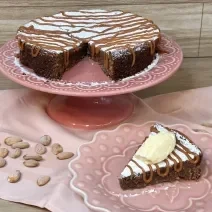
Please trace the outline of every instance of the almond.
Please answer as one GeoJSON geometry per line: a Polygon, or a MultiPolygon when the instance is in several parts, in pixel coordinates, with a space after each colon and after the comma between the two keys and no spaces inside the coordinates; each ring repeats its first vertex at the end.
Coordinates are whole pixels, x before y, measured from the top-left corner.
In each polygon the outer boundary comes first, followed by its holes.
{"type": "Polygon", "coordinates": [[[14,143],[12,146],[13,149],[19,148],[22,149],[29,148],[29,146],[30,146],[28,142],[17,142],[19,143],[14,143]]]}
{"type": "Polygon", "coordinates": [[[4,148],[0,148],[0,157],[5,158],[8,154],[9,153],[8,149],[4,148]]]}
{"type": "Polygon", "coordinates": [[[56,155],[62,152],[63,152],[63,147],[58,143],[54,143],[52,146],[52,153],[56,155]]]}
{"type": "Polygon", "coordinates": [[[20,148],[18,148],[14,149],[12,152],[11,151],[9,155],[11,158],[15,158],[14,159],[19,157],[21,155],[22,151],[20,148]]]}
{"type": "Polygon", "coordinates": [[[15,183],[19,181],[21,177],[21,172],[18,170],[16,170],[16,171],[8,176],[8,182],[11,183],[15,183]]]}
{"type": "Polygon", "coordinates": [[[34,160],[39,161],[43,160],[43,157],[39,155],[25,155],[23,156],[24,160],[34,160]]]}
{"type": "Polygon", "coordinates": [[[212,121],[207,122],[200,124],[205,127],[212,128],[212,121]]]}
{"type": "Polygon", "coordinates": [[[14,137],[16,136],[12,137],[7,137],[4,141],[5,144],[9,146],[11,146],[16,143],[21,142],[22,142],[22,139],[19,137],[14,137]]]}
{"type": "Polygon", "coordinates": [[[51,145],[50,144],[52,139],[51,138],[49,135],[45,135],[40,138],[40,143],[45,146],[51,145]]]}
{"type": "Polygon", "coordinates": [[[74,155],[74,153],[70,152],[62,152],[58,154],[57,153],[57,157],[59,160],[63,160],[72,158],[74,155]]]}
{"type": "Polygon", "coordinates": [[[35,147],[35,152],[40,155],[45,154],[47,150],[45,146],[42,144],[37,144],[35,147]]]}
{"type": "Polygon", "coordinates": [[[4,167],[6,164],[6,160],[4,158],[0,157],[0,168],[4,167]]]}
{"type": "Polygon", "coordinates": [[[39,162],[35,160],[34,160],[30,159],[32,160],[27,160],[22,163],[27,167],[37,167],[39,164],[39,162]]]}
{"type": "Polygon", "coordinates": [[[43,186],[47,184],[50,180],[50,177],[48,176],[42,176],[38,178],[37,183],[38,186],[43,186]]]}

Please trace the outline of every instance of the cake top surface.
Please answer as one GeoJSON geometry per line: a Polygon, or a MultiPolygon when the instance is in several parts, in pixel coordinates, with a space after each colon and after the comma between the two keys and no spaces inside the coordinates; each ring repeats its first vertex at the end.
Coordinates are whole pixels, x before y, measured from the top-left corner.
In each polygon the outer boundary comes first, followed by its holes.
{"type": "Polygon", "coordinates": [[[147,172],[151,170],[156,170],[163,167],[170,166],[176,166],[177,163],[181,163],[188,160],[195,160],[196,156],[199,158],[199,157],[202,153],[200,149],[190,140],[186,136],[179,132],[174,130],[168,129],[163,126],[159,124],[155,124],[152,128],[152,129],[149,136],[154,136],[159,132],[166,132],[170,131],[174,133],[176,137],[177,142],[174,150],[168,157],[168,158],[156,164],[152,164],[152,165],[147,164],[141,160],[139,160],[135,157],[136,153],[134,155],[130,161],[121,174],[121,178],[126,177],[128,177],[132,175],[139,175],[143,173],[144,171],[147,172]]]}
{"type": "Polygon", "coordinates": [[[88,43],[95,48],[95,51],[103,50],[104,51],[112,51],[121,48],[132,48],[137,44],[147,42],[154,42],[160,38],[160,30],[152,21],[140,16],[131,13],[118,10],[114,11],[98,10],[78,10],[80,11],[66,12],[61,12],[51,16],[45,16],[32,20],[18,29],[17,37],[20,41],[53,51],[63,51],[78,47],[83,43],[88,43]]]}

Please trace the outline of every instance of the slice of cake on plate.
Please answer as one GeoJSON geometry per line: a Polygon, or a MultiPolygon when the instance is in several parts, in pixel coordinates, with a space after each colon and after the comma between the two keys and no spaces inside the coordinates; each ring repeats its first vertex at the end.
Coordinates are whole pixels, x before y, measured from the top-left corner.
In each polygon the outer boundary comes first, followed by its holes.
{"type": "Polygon", "coordinates": [[[119,179],[120,185],[123,190],[130,189],[143,188],[149,185],[153,185],[158,183],[167,182],[171,182],[179,179],[190,180],[198,180],[201,175],[201,170],[200,165],[202,158],[202,153],[199,147],[198,147],[185,135],[179,131],[167,128],[159,124],[155,124],[155,125],[151,127],[149,137],[147,137],[142,145],[138,149],[130,161],[123,170],[119,179]]]}

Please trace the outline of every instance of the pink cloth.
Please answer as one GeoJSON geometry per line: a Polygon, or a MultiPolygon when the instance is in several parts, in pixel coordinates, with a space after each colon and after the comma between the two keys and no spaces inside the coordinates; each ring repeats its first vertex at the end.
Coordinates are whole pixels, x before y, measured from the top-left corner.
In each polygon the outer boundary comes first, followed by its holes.
{"type": "MultiPolygon", "coordinates": [[[[48,147],[48,152],[43,156],[49,160],[45,160],[36,168],[28,168],[24,167],[20,158],[16,159],[6,158],[8,165],[0,169],[0,198],[7,200],[29,204],[48,209],[55,212],[67,212],[71,211],[82,212],[86,212],[90,211],[83,203],[82,198],[72,192],[69,186],[71,176],[67,167],[69,160],[65,161],[58,161],[50,152],[50,147],[48,147]],[[15,184],[9,184],[6,179],[9,173],[16,169],[20,170],[23,174],[21,181],[15,184]],[[36,178],[41,175],[48,175],[52,177],[50,183],[43,187],[36,186],[36,178]]],[[[34,147],[40,136],[48,133],[53,139],[53,143],[58,142],[62,144],[65,151],[71,151],[75,152],[79,145],[92,139],[95,131],[86,132],[79,130],[70,130],[62,127],[48,117],[45,111],[45,107],[52,96],[44,93],[23,89],[18,90],[0,91],[0,140],[3,141],[4,138],[10,135],[17,135],[21,137],[31,145],[30,149],[24,150],[23,154],[33,152],[34,147]]],[[[168,124],[173,124],[182,123],[187,125],[196,130],[205,130],[212,134],[212,128],[201,125],[207,123],[212,127],[212,94],[212,87],[175,93],[158,96],[143,100],[137,99],[137,105],[134,113],[127,122],[137,124],[141,124],[147,121],[159,121],[168,124]]],[[[5,146],[1,141],[1,147],[5,146]]]]}

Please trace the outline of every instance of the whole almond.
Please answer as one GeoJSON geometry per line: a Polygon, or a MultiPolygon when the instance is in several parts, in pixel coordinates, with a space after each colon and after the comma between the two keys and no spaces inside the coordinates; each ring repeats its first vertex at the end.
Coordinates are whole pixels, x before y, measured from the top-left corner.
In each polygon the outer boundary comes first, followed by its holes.
{"type": "Polygon", "coordinates": [[[212,128],[212,121],[207,122],[200,124],[205,127],[212,128]]]}
{"type": "Polygon", "coordinates": [[[37,183],[38,186],[43,186],[47,184],[50,180],[50,177],[48,176],[42,176],[38,178],[37,183]]]}
{"type": "Polygon", "coordinates": [[[70,152],[62,152],[58,154],[57,153],[57,157],[59,160],[63,160],[71,158],[74,156],[74,153],[70,152]]]}
{"type": "Polygon", "coordinates": [[[8,182],[11,183],[15,183],[19,181],[21,177],[21,172],[18,170],[16,170],[16,171],[8,176],[8,182]]]}
{"type": "Polygon", "coordinates": [[[43,157],[39,155],[25,155],[22,157],[26,160],[34,160],[39,161],[43,160],[43,157]]]}
{"type": "Polygon", "coordinates": [[[11,146],[16,143],[21,142],[22,142],[22,139],[19,137],[14,137],[16,136],[12,137],[7,137],[4,141],[5,144],[9,146],[11,146]]]}
{"type": "Polygon", "coordinates": [[[0,148],[0,157],[5,158],[8,154],[9,153],[8,149],[4,148],[0,148]]]}
{"type": "Polygon", "coordinates": [[[42,144],[37,144],[35,147],[35,152],[40,155],[45,154],[47,150],[45,146],[42,144]]]}
{"type": "Polygon", "coordinates": [[[46,146],[50,145],[51,141],[51,137],[49,135],[45,135],[40,138],[40,143],[44,145],[45,146],[46,146]]]}
{"type": "Polygon", "coordinates": [[[52,145],[52,153],[56,155],[62,152],[63,152],[63,148],[60,144],[56,143],[52,145]]]}
{"type": "Polygon", "coordinates": [[[28,142],[19,142],[12,145],[13,150],[14,149],[18,148],[22,149],[29,148],[29,146],[30,146],[28,142]]]}
{"type": "Polygon", "coordinates": [[[0,168],[4,167],[6,164],[6,160],[4,158],[0,157],[0,168]]]}
{"type": "Polygon", "coordinates": [[[22,163],[27,167],[37,167],[39,164],[39,162],[35,160],[34,160],[30,159],[32,160],[27,160],[22,163]]]}
{"type": "Polygon", "coordinates": [[[11,151],[9,155],[11,158],[15,158],[14,159],[19,157],[21,155],[22,151],[20,148],[18,148],[14,149],[12,152],[11,151]]]}

